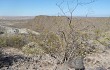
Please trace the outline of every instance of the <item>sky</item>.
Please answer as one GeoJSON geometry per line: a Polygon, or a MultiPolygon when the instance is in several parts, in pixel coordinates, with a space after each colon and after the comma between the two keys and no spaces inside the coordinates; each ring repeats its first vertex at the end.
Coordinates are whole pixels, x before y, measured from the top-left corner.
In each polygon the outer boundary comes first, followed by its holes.
{"type": "MultiPolygon", "coordinates": [[[[61,0],[0,0],[0,16],[30,16],[45,15],[54,16],[63,15],[61,11],[57,5],[56,7],[56,3],[59,4],[63,1],[61,0]]],[[[92,17],[110,17],[110,0],[96,0],[96,1],[90,4],[78,6],[74,12],[73,11],[73,16],[87,16],[85,15],[92,17]]],[[[75,4],[76,6],[76,2],[74,0],[72,3],[72,0],[65,0],[65,1],[61,6],[65,13],[66,12],[68,11],[67,1],[69,5],[69,6],[71,9],[74,8],[75,4]]],[[[88,2],[91,0],[78,0],[80,1],[88,2]]],[[[69,16],[70,15],[69,12],[65,14],[69,16]]]]}

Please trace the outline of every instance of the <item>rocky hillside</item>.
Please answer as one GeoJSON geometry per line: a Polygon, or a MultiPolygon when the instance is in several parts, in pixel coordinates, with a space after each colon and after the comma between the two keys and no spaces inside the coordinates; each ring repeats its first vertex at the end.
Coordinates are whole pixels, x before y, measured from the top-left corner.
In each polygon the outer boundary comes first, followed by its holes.
{"type": "Polygon", "coordinates": [[[70,32],[70,28],[68,24],[68,18],[64,17],[56,16],[36,16],[35,18],[31,18],[27,19],[26,17],[20,17],[15,19],[13,18],[9,18],[3,19],[5,18],[1,18],[0,23],[0,70],[80,70],[110,70],[110,27],[110,19],[108,18],[90,18],[74,17],[72,22],[71,26],[73,26],[75,32],[70,32]],[[74,44],[71,44],[71,42],[74,42],[74,44]],[[59,32],[63,31],[62,34],[59,32]],[[74,51],[74,47],[76,48],[74,51]],[[73,33],[72,35],[70,34],[73,33]],[[72,55],[73,52],[73,57],[72,55]],[[82,56],[84,57],[79,57],[82,56]]]}
{"type": "MultiPolygon", "coordinates": [[[[60,64],[58,60],[55,58],[47,54],[44,55],[30,56],[25,55],[22,51],[15,48],[2,48],[3,53],[2,54],[0,58],[0,70],[73,70],[75,69],[70,67],[66,64],[60,64]]],[[[104,52],[97,53],[91,54],[86,56],[84,61],[86,70],[110,70],[110,61],[109,63],[110,59],[110,49],[108,50],[107,50],[104,52]]]]}
{"type": "MultiPolygon", "coordinates": [[[[45,29],[50,31],[50,30],[55,32],[59,30],[68,30],[69,29],[68,26],[68,18],[59,16],[36,16],[33,20],[29,21],[25,26],[25,24],[23,25],[30,29],[32,29],[36,31],[37,30],[38,31],[42,31],[44,29],[45,31],[45,29]]],[[[73,26],[74,24],[76,29],[81,29],[81,30],[86,27],[89,26],[87,29],[89,30],[93,29],[94,31],[93,26],[95,26],[95,30],[96,29],[109,30],[105,28],[109,28],[110,27],[109,22],[110,24],[110,18],[105,18],[107,17],[103,18],[103,17],[96,18],[92,17],[94,18],[90,17],[92,18],[78,17],[74,17],[72,23],[73,26]]]]}

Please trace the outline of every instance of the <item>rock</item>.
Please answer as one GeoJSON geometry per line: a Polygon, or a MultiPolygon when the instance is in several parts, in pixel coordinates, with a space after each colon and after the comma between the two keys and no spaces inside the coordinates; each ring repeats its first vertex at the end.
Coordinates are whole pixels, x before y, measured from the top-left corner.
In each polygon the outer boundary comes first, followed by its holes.
{"type": "Polygon", "coordinates": [[[75,68],[77,70],[82,69],[80,70],[84,70],[85,69],[83,61],[84,58],[80,56],[78,57],[77,57],[73,59],[69,60],[68,64],[70,68],[75,68]]]}
{"type": "Polygon", "coordinates": [[[56,70],[76,70],[73,68],[71,68],[67,65],[69,64],[64,63],[59,65],[56,67],[56,70]]]}
{"type": "Polygon", "coordinates": [[[41,34],[37,32],[29,29],[26,29],[28,33],[30,33],[35,35],[39,35],[41,34]]]}
{"type": "Polygon", "coordinates": [[[23,28],[19,29],[21,28],[16,28],[12,27],[2,26],[0,24],[0,35],[5,34],[10,34],[8,35],[12,34],[10,35],[14,34],[12,35],[17,34],[30,34],[30,33],[35,35],[39,35],[41,34],[37,32],[26,28],[23,28]]]}
{"type": "Polygon", "coordinates": [[[108,70],[103,67],[96,67],[96,69],[94,70],[108,70]]]}

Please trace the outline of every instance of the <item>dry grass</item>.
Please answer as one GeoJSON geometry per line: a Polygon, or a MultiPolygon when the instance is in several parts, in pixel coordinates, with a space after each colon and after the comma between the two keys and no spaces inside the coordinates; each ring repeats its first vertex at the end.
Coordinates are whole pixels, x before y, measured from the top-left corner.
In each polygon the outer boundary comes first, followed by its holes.
{"type": "Polygon", "coordinates": [[[0,36],[0,46],[3,47],[18,47],[18,48],[26,44],[25,40],[24,40],[23,36],[19,35],[14,35],[10,36],[4,35],[6,36],[0,36]]]}
{"type": "MultiPolygon", "coordinates": [[[[20,36],[19,38],[19,36],[7,38],[6,37],[0,38],[0,46],[12,46],[10,47],[15,46],[13,47],[18,46],[20,46],[21,47],[30,42],[34,42],[38,44],[38,46],[44,47],[43,48],[44,51],[45,49],[45,53],[51,54],[55,53],[59,53],[64,52],[65,48],[66,48],[64,40],[63,40],[61,35],[60,35],[59,31],[64,31],[67,35],[65,36],[70,36],[68,35],[70,31],[69,27],[67,23],[68,23],[68,21],[66,17],[49,16],[38,16],[33,19],[29,21],[27,22],[29,23],[20,24],[16,23],[15,25],[12,25],[16,27],[27,28],[40,32],[40,36],[36,36],[31,34],[25,37],[24,36],[20,36]],[[21,38],[23,37],[23,39],[21,38]]],[[[75,31],[77,31],[79,34],[75,37],[78,37],[77,43],[80,44],[81,42],[85,42],[91,40],[95,40],[96,43],[96,39],[97,37],[99,41],[100,39],[100,42],[104,42],[105,45],[105,41],[105,40],[108,41],[108,38],[102,36],[106,35],[104,33],[110,30],[110,23],[109,25],[110,19],[108,18],[82,18],[76,17],[78,18],[73,18],[72,25],[73,27],[74,25],[75,31]],[[104,41],[102,41],[101,37],[106,39],[104,39],[104,41]],[[103,34],[103,35],[101,34],[102,32],[103,34]],[[83,37],[83,41],[82,39],[83,37]]],[[[87,44],[82,44],[79,49],[76,49],[80,51],[76,53],[83,54],[85,54],[85,48],[92,46],[90,45],[92,44],[86,45],[87,44]]],[[[26,51],[30,53],[31,53],[35,51],[37,51],[37,50],[29,50],[29,49],[31,48],[29,48],[24,47],[30,51],[26,51]]],[[[25,21],[20,21],[23,22],[25,21]]],[[[87,52],[89,52],[88,50],[87,52]]]]}

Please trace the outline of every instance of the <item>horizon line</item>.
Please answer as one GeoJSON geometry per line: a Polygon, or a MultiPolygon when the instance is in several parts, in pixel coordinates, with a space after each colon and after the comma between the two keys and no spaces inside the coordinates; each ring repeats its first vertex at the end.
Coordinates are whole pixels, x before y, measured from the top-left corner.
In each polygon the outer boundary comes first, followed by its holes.
{"type": "MultiPolygon", "coordinates": [[[[16,15],[9,16],[7,15],[8,16],[4,15],[6,16],[0,16],[1,17],[30,17],[43,16],[49,16],[62,17],[71,17],[69,16],[65,16],[61,15],[63,16],[55,15],[37,15],[33,16],[27,15],[18,15],[20,16],[16,15]]],[[[87,18],[88,17],[88,18],[93,17],[110,17],[110,16],[72,16],[73,17],[83,17],[87,18]]]]}

